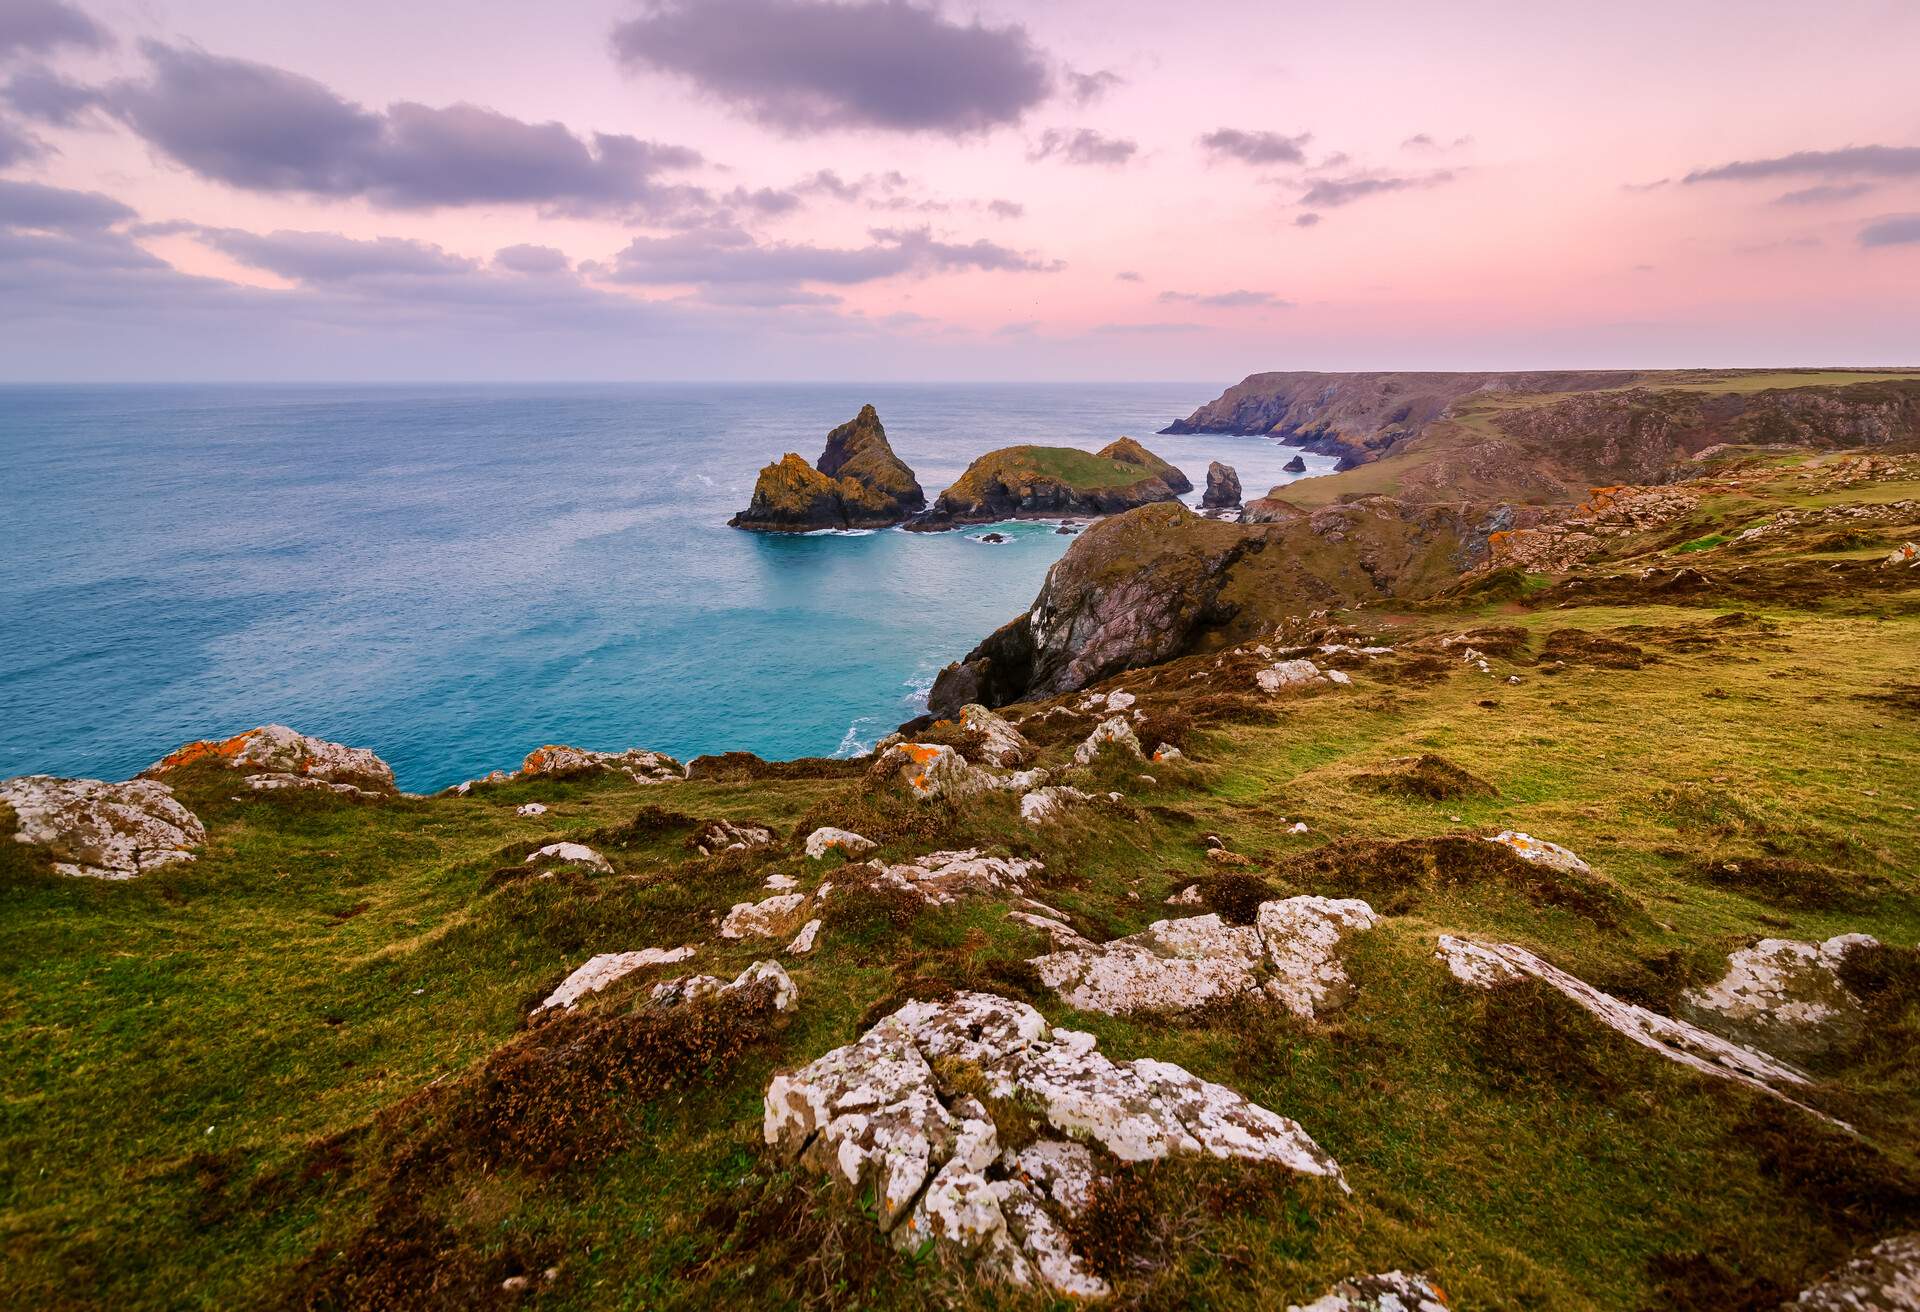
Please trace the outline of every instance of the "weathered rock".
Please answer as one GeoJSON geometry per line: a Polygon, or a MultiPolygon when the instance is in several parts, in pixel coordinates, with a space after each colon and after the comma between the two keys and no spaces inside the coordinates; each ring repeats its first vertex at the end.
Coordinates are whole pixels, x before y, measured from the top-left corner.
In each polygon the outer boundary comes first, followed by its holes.
{"type": "Polygon", "coordinates": [[[524,804],[516,808],[516,814],[523,817],[537,817],[547,813],[548,807],[540,803],[533,802],[524,804]]]}
{"type": "Polygon", "coordinates": [[[544,846],[529,854],[524,860],[524,864],[537,864],[549,867],[570,866],[582,866],[600,874],[612,874],[611,864],[600,854],[586,845],[570,842],[559,842],[544,846]]]}
{"type": "Polygon", "coordinates": [[[1019,767],[1031,758],[1032,748],[1028,741],[1009,721],[976,702],[962,707],[958,718],[963,728],[980,733],[983,741],[977,753],[981,763],[1008,769],[1019,767]]]}
{"type": "Polygon", "coordinates": [[[272,724],[248,730],[225,740],[200,740],[183,745],[141,773],[142,778],[158,777],[194,762],[210,762],[251,774],[296,776],[352,786],[371,792],[391,793],[395,790],[393,770],[371,750],[351,747],[305,735],[283,725],[272,724]]]}
{"type": "Polygon", "coordinates": [[[819,932],[822,926],[822,920],[817,917],[808,921],[794,938],[787,946],[786,951],[794,955],[808,955],[814,950],[819,932]]]}
{"type": "Polygon", "coordinates": [[[876,881],[916,893],[930,904],[945,905],[962,896],[1025,891],[1031,878],[1044,868],[1038,860],[986,856],[976,849],[934,852],[910,862],[896,863],[879,868],[876,881]]]}
{"type": "Polygon", "coordinates": [[[772,844],[775,836],[771,829],[756,825],[741,825],[725,820],[712,820],[703,825],[689,840],[689,846],[702,855],[731,850],[742,850],[772,844]]]}
{"type": "Polygon", "coordinates": [[[1826,1120],[1783,1090],[1803,1089],[1809,1082],[1801,1072],[1767,1055],[1727,1040],[1686,1022],[1661,1015],[1598,990],[1517,945],[1479,943],[1442,934],[1439,939],[1437,954],[1455,978],[1470,986],[1485,989],[1525,976],[1540,980],[1593,1015],[1602,1025],[1684,1066],[1704,1074],[1729,1079],[1786,1101],[1826,1120]]]}
{"type": "Polygon", "coordinates": [[[1911,567],[1920,566],[1920,544],[1908,542],[1893,550],[1883,562],[1883,566],[1888,567],[1900,566],[1911,567]]]}
{"type": "Polygon", "coordinates": [[[1378,918],[1365,901],[1302,896],[1261,904],[1253,926],[1229,926],[1217,914],[1155,922],[1142,932],[1100,945],[1083,943],[1031,960],[1042,981],[1077,1009],[1112,1014],[1189,1009],[1239,994],[1260,992],[1304,1019],[1344,1005],[1352,992],[1336,951],[1345,934],[1373,927],[1378,918]]]}
{"type": "Polygon", "coordinates": [[[1508,830],[1489,838],[1485,841],[1502,844],[1526,861],[1563,873],[1578,875],[1589,875],[1593,872],[1588,864],[1568,849],[1548,841],[1534,838],[1523,832],[1508,830]]]}
{"type": "Polygon", "coordinates": [[[1713,985],[1684,992],[1677,1007],[1683,1017],[1718,1034],[1793,1062],[1805,1062],[1860,1038],[1868,1018],[1861,1000],[1841,981],[1840,968],[1849,951],[1878,944],[1865,934],[1844,934],[1820,943],[1768,938],[1730,955],[1728,973],[1713,985]]]}
{"type": "Polygon", "coordinates": [[[1269,693],[1305,687],[1328,681],[1328,676],[1310,660],[1302,658],[1278,661],[1270,667],[1257,672],[1256,681],[1260,689],[1269,693]]]}
{"type": "Polygon", "coordinates": [[[333,782],[312,776],[288,774],[258,774],[248,776],[243,780],[250,791],[259,792],[294,791],[323,791],[350,798],[376,800],[390,795],[390,793],[362,787],[354,784],[333,782]]]}
{"type": "Polygon", "coordinates": [[[1303,473],[1307,472],[1307,466],[1302,455],[1296,453],[1283,467],[1283,472],[1294,473],[1303,473]]]}
{"type": "Polygon", "coordinates": [[[1107,1288],[1072,1250],[1056,1220],[1084,1204],[1093,1164],[1069,1138],[1089,1138],[1124,1162],[1196,1153],[1274,1163],[1308,1174],[1339,1179],[1338,1167],[1296,1124],[1173,1065],[1144,1059],[1117,1065],[1097,1052],[1093,1036],[1052,1029],[1032,1007],[990,995],[963,992],[941,1002],[909,1002],[855,1041],[771,1082],[765,1095],[764,1137],[771,1148],[870,1194],[879,1228],[910,1250],[929,1238],[970,1259],[984,1275],[1079,1296],[1099,1295],[1107,1288]],[[1058,1137],[1005,1153],[976,1090],[996,1099],[1015,1099],[1051,1126],[1058,1137]]]}
{"type": "Polygon", "coordinates": [[[783,936],[792,930],[796,915],[807,901],[807,894],[795,892],[777,895],[755,903],[735,903],[723,920],[718,932],[722,938],[732,939],[751,937],[773,938],[783,936]]]}
{"type": "Polygon", "coordinates": [[[695,947],[688,945],[673,949],[651,948],[628,952],[596,955],[572,972],[534,1011],[535,1016],[558,1009],[572,1009],[581,998],[605,988],[635,971],[651,966],[677,963],[694,955],[695,947]]]}
{"type": "Polygon", "coordinates": [[[1444,1293],[1436,1283],[1427,1277],[1398,1271],[1361,1276],[1341,1281],[1320,1298],[1309,1304],[1289,1306],[1288,1312],[1447,1312],[1450,1306],[1444,1293]]]}
{"type": "Polygon", "coordinates": [[[808,858],[823,859],[829,852],[838,851],[847,856],[857,856],[878,847],[875,842],[851,831],[832,827],[821,827],[812,832],[805,841],[805,851],[808,858]]]}
{"type": "Polygon", "coordinates": [[[1920,1233],[1909,1233],[1888,1238],[1858,1257],[1853,1258],[1782,1308],[1805,1312],[1920,1312],[1920,1233]]]}
{"type": "Polygon", "coordinates": [[[1232,467],[1213,460],[1208,467],[1205,490],[1200,503],[1203,508],[1214,509],[1227,509],[1241,505],[1242,487],[1238,475],[1232,467]]]}
{"type": "Polygon", "coordinates": [[[801,456],[791,453],[760,471],[750,506],[730,521],[731,526],[759,531],[788,532],[888,527],[925,508],[926,498],[911,469],[893,453],[874,406],[866,405],[853,420],[831,431],[817,466],[809,466],[801,456]]]}
{"type": "Polygon", "coordinates": [[[1052,785],[1025,793],[1020,800],[1020,812],[1023,822],[1035,826],[1053,823],[1062,818],[1068,806],[1092,802],[1092,796],[1079,789],[1063,785],[1052,785]]]}
{"type": "Polygon", "coordinates": [[[673,1006],[734,992],[762,984],[772,985],[774,1007],[777,1012],[789,1012],[798,1005],[798,989],[784,968],[776,961],[763,960],[755,962],[729,983],[713,976],[699,975],[663,981],[651,989],[650,1000],[658,1005],[673,1006]]]}
{"type": "Polygon", "coordinates": [[[172,863],[193,861],[193,850],[206,842],[206,830],[196,815],[176,800],[169,786],[146,778],[123,783],[29,775],[0,782],[0,801],[12,810],[17,823],[14,841],[47,849],[59,874],[117,880],[129,879],[172,863]]]}
{"type": "Polygon", "coordinates": [[[959,799],[990,791],[1022,791],[1044,781],[1046,771],[1030,770],[1003,774],[968,762],[955,748],[942,744],[900,742],[877,754],[871,770],[872,777],[897,779],[917,800],[959,799]]]}
{"type": "Polygon", "coordinates": [[[553,778],[576,778],[604,772],[621,772],[638,784],[653,784],[675,781],[685,778],[685,768],[680,762],[661,753],[635,748],[619,753],[596,751],[561,745],[547,745],[535,749],[525,759],[514,779],[553,778]]]}
{"type": "Polygon", "coordinates": [[[1092,763],[1102,752],[1110,749],[1117,750],[1137,758],[1144,759],[1144,753],[1130,721],[1120,715],[1100,722],[1075,752],[1074,761],[1076,765],[1084,766],[1092,763]]]}

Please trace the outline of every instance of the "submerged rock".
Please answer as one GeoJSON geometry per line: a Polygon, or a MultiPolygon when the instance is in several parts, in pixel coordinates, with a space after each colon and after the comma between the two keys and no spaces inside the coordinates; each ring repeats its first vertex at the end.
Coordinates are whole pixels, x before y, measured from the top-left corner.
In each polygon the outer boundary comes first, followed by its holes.
{"type": "Polygon", "coordinates": [[[749,508],[729,520],[732,527],[771,532],[806,532],[827,529],[879,528],[897,524],[925,508],[926,498],[911,469],[894,454],[874,406],[865,405],[853,420],[830,431],[820,459],[812,466],[793,452],[760,471],[749,508]]]}
{"type": "Polygon", "coordinates": [[[1678,1009],[1687,1019],[1734,1040],[1795,1062],[1813,1059],[1862,1036],[1868,1017],[1862,1001],[1843,983],[1839,971],[1848,954],[1858,948],[1878,946],[1876,940],[1864,934],[1844,934],[1819,943],[1769,938],[1730,955],[1727,975],[1709,987],[1690,989],[1681,995],[1678,1009]]]}
{"type": "Polygon", "coordinates": [[[1089,1139],[1125,1163],[1191,1154],[1274,1163],[1305,1174],[1339,1180],[1339,1167],[1297,1124],[1170,1064],[1143,1058],[1117,1065],[1097,1051],[1094,1036],[1053,1028],[1030,1006],[992,995],[963,992],[941,1002],[911,1002],[870,1028],[861,1038],[769,1083],[764,1100],[763,1138],[778,1154],[844,1181],[854,1192],[870,1196],[876,1223],[902,1249],[915,1252],[928,1240],[947,1247],[986,1277],[1086,1298],[1109,1290],[1068,1242],[1061,1221],[1083,1205],[1095,1174],[1092,1159],[1073,1139],[1089,1139]],[[996,1125],[980,1097],[1017,1102],[1046,1127],[1038,1141],[1019,1148],[1000,1144],[996,1125]]]}
{"type": "Polygon", "coordinates": [[[283,725],[272,724],[248,730],[225,740],[201,740],[185,744],[142,772],[140,778],[154,778],[196,762],[210,762],[253,775],[283,775],[342,785],[362,791],[389,794],[396,790],[392,768],[369,749],[355,748],[305,735],[283,725]]]}
{"type": "Polygon", "coordinates": [[[674,949],[651,948],[628,952],[596,955],[572,972],[533,1012],[537,1016],[556,1009],[571,1010],[581,998],[603,989],[638,970],[651,966],[676,963],[692,956],[696,950],[691,944],[674,949]]]}
{"type": "Polygon", "coordinates": [[[1352,990],[1336,951],[1345,935],[1377,924],[1377,916],[1365,901],[1304,896],[1261,903],[1253,925],[1229,925],[1217,914],[1155,922],[1142,932],[1100,945],[1084,944],[1031,960],[1043,983],[1077,1009],[1110,1014],[1191,1009],[1224,998],[1258,991],[1306,1020],[1346,1004],[1352,990]]]}
{"type": "Polygon", "coordinates": [[[1309,1304],[1289,1306],[1288,1312],[1448,1312],[1449,1304],[1444,1293],[1437,1284],[1427,1277],[1393,1270],[1383,1274],[1360,1276],[1341,1281],[1320,1298],[1309,1304]]]}
{"type": "Polygon", "coordinates": [[[1307,466],[1302,455],[1296,454],[1282,467],[1284,472],[1293,473],[1303,473],[1307,471],[1307,466]]]}
{"type": "Polygon", "coordinates": [[[1242,497],[1242,486],[1236,471],[1230,466],[1214,460],[1208,467],[1205,489],[1201,499],[1201,507],[1209,509],[1227,509],[1240,506],[1242,497]]]}
{"type": "Polygon", "coordinates": [[[15,813],[15,842],[46,848],[54,861],[53,869],[59,874],[115,880],[130,879],[166,865],[194,860],[193,850],[206,842],[206,830],[197,816],[175,799],[169,786],[147,778],[121,783],[30,775],[0,782],[0,800],[15,813]]]}

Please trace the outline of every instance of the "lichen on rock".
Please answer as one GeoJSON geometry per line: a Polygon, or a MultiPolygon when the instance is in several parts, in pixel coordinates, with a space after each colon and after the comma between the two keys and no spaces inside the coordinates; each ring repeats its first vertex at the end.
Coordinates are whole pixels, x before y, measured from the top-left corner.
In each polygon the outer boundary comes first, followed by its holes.
{"type": "Polygon", "coordinates": [[[142,772],[140,778],[157,778],[194,763],[208,762],[257,776],[283,775],[340,784],[375,793],[392,793],[395,787],[393,769],[374,752],[306,735],[283,725],[271,724],[251,729],[224,740],[200,740],[183,745],[142,772]]]}
{"type": "Polygon", "coordinates": [[[1867,1009],[1843,981],[1840,968],[1854,949],[1877,946],[1877,940],[1864,934],[1843,934],[1818,943],[1769,938],[1731,954],[1726,975],[1712,985],[1687,990],[1680,997],[1678,1010],[1689,1020],[1726,1037],[1794,1062],[1805,1062],[1858,1039],[1867,1025],[1867,1009]]]}
{"type": "Polygon", "coordinates": [[[194,849],[206,843],[206,828],[195,814],[175,799],[169,786],[147,778],[121,783],[30,775],[0,781],[0,801],[15,813],[15,842],[44,848],[53,859],[53,869],[59,874],[115,880],[131,879],[166,865],[194,860],[194,849]]]}

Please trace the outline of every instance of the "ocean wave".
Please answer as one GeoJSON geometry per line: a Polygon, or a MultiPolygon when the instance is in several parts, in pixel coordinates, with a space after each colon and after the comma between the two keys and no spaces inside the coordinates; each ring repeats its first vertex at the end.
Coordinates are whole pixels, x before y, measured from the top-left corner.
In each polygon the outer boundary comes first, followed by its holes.
{"type": "Polygon", "coordinates": [[[805,532],[802,536],[832,536],[855,537],[869,536],[879,531],[874,529],[822,529],[805,532]]]}
{"type": "Polygon", "coordinates": [[[869,732],[879,722],[873,717],[858,717],[848,727],[840,743],[830,755],[837,759],[847,759],[867,755],[873,750],[876,739],[860,737],[862,726],[866,726],[869,732]]]}

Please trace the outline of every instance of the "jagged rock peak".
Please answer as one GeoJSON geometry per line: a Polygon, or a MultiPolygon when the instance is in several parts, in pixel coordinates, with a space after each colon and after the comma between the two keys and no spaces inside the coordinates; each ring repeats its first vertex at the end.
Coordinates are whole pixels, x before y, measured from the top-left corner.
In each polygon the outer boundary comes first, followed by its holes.
{"type": "Polygon", "coordinates": [[[831,430],[818,464],[811,466],[799,455],[791,452],[761,470],[749,508],[729,521],[733,527],[776,532],[806,532],[824,529],[889,527],[926,508],[926,498],[911,469],[892,451],[876,409],[866,404],[854,419],[831,430]]]}
{"type": "Polygon", "coordinates": [[[1240,506],[1242,498],[1242,485],[1234,467],[1213,460],[1208,466],[1206,486],[1201,502],[1203,509],[1227,509],[1240,506]]]}

